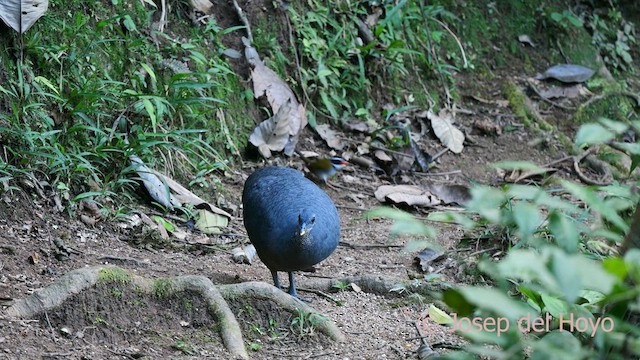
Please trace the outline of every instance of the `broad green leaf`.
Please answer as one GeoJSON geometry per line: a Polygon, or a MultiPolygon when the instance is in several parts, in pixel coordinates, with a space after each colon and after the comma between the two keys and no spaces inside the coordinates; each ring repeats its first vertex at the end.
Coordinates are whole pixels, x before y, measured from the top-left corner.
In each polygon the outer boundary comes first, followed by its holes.
{"type": "Polygon", "coordinates": [[[577,251],[579,240],[579,232],[573,219],[557,211],[553,211],[548,218],[548,227],[554,237],[557,244],[570,253],[574,253],[577,251]]]}
{"type": "Polygon", "coordinates": [[[599,124],[592,123],[581,126],[576,135],[575,142],[576,146],[580,146],[592,144],[600,144],[605,143],[611,140],[615,137],[615,134],[603,126],[599,124]]]}
{"type": "Polygon", "coordinates": [[[604,218],[610,221],[624,232],[628,231],[628,225],[620,216],[620,215],[608,208],[598,193],[592,189],[567,181],[562,181],[562,186],[572,194],[585,202],[589,206],[600,214],[604,218]]]}
{"type": "Polygon", "coordinates": [[[565,316],[569,313],[567,303],[561,300],[556,297],[543,293],[542,292],[541,297],[544,304],[544,309],[548,312],[555,318],[559,318],[561,315],[567,317],[565,316]]]}
{"type": "Polygon", "coordinates": [[[512,211],[513,217],[523,240],[527,241],[540,225],[542,221],[540,213],[537,207],[529,203],[519,202],[513,207],[512,211]]]}
{"type": "Polygon", "coordinates": [[[506,295],[501,291],[497,289],[489,287],[463,287],[458,290],[468,302],[479,308],[508,318],[509,319],[517,319],[530,313],[532,310],[529,306],[506,295]]]}
{"type": "Polygon", "coordinates": [[[532,360],[546,360],[550,359],[559,360],[578,360],[587,358],[588,353],[583,350],[580,342],[571,332],[567,331],[554,330],[548,333],[540,340],[533,343],[532,351],[530,358],[532,360]]]}

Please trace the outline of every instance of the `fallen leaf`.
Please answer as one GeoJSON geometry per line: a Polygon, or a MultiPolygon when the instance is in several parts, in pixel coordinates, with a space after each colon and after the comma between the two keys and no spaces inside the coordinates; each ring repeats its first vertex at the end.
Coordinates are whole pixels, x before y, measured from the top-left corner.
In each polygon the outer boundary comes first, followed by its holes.
{"type": "Polygon", "coordinates": [[[254,130],[250,136],[249,140],[253,145],[257,147],[261,155],[265,158],[271,158],[271,151],[283,151],[289,140],[289,131],[290,111],[291,109],[289,101],[286,106],[281,106],[276,114],[270,118],[261,122],[254,130]]]}
{"type": "Polygon", "coordinates": [[[245,247],[237,247],[232,250],[232,258],[234,262],[238,263],[242,263],[251,264],[257,253],[254,246],[251,244],[245,247]]]}
{"type": "Polygon", "coordinates": [[[553,86],[547,89],[539,90],[540,96],[546,99],[561,98],[576,98],[582,95],[580,90],[583,86],[580,84],[575,84],[577,85],[565,87],[553,86]]]}
{"type": "Polygon", "coordinates": [[[453,319],[447,313],[433,305],[431,305],[428,312],[429,312],[429,318],[440,325],[451,324],[453,323],[453,319]]]}
{"type": "Polygon", "coordinates": [[[16,1],[0,1],[0,17],[6,24],[17,32],[24,33],[48,10],[49,0],[18,0],[16,1]]]}
{"type": "Polygon", "coordinates": [[[315,130],[318,134],[327,144],[331,148],[339,151],[344,148],[344,144],[338,136],[337,132],[331,129],[328,124],[324,124],[315,126],[315,130]]]}
{"type": "Polygon", "coordinates": [[[518,35],[518,40],[522,43],[528,45],[532,47],[536,47],[535,43],[534,43],[530,37],[530,36],[522,34],[524,35],[518,35]]]}
{"type": "Polygon", "coordinates": [[[385,152],[386,151],[380,150],[376,150],[374,153],[374,157],[378,160],[382,162],[392,162],[393,160],[394,159],[385,152]]]}
{"type": "Polygon", "coordinates": [[[160,176],[157,175],[154,171],[147,167],[139,157],[135,155],[129,157],[135,170],[142,181],[144,186],[154,201],[166,208],[169,209],[180,206],[179,202],[175,199],[169,190],[169,188],[160,176]]]}
{"type": "Polygon", "coordinates": [[[381,202],[390,202],[396,204],[406,204],[412,206],[419,206],[428,207],[441,204],[441,201],[434,195],[430,192],[413,185],[382,185],[376,190],[374,194],[377,200],[381,202]]]}
{"type": "Polygon", "coordinates": [[[219,214],[214,213],[210,211],[203,209],[198,209],[197,213],[198,219],[195,224],[196,228],[204,233],[209,234],[221,234],[222,232],[221,228],[228,226],[229,218],[219,214]]]}
{"type": "Polygon", "coordinates": [[[428,112],[428,118],[430,119],[433,130],[435,134],[442,143],[454,153],[460,153],[463,149],[463,144],[465,137],[463,133],[460,130],[453,126],[453,116],[447,109],[442,109],[437,115],[430,110],[428,112]]]}
{"type": "Polygon", "coordinates": [[[360,121],[352,120],[347,122],[344,126],[345,129],[350,131],[364,133],[368,133],[370,132],[370,128],[368,124],[364,122],[360,121]]]}
{"type": "MultiPolygon", "coordinates": [[[[254,95],[255,99],[265,96],[274,114],[278,114],[282,107],[287,107],[283,113],[281,113],[279,121],[285,121],[289,135],[288,140],[284,148],[285,154],[292,155],[297,141],[297,137],[299,133],[308,123],[304,106],[298,103],[296,96],[287,84],[272,70],[265,65],[260,58],[256,49],[252,47],[248,39],[243,37],[242,40],[245,47],[245,56],[252,68],[251,75],[254,87],[254,95]]],[[[279,151],[272,148],[269,150],[279,151]]]]}
{"type": "Polygon", "coordinates": [[[478,120],[474,121],[473,126],[481,132],[486,135],[498,135],[498,136],[502,134],[502,128],[497,124],[488,119],[481,119],[483,120],[478,120]]]}
{"type": "Polygon", "coordinates": [[[357,293],[361,293],[362,291],[360,287],[356,284],[352,282],[348,285],[352,288],[353,291],[357,293]]]}
{"type": "Polygon", "coordinates": [[[470,191],[467,186],[452,184],[427,184],[425,189],[427,189],[441,200],[444,205],[453,204],[464,205],[468,203],[471,199],[470,191]]]}

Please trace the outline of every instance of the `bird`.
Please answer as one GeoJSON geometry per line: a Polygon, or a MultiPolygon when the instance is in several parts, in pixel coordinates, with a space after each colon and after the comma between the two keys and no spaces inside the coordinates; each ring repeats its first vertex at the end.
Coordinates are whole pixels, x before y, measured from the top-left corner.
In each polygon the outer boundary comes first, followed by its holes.
{"type": "Polygon", "coordinates": [[[349,164],[346,160],[340,157],[336,156],[328,158],[318,158],[314,159],[303,156],[301,153],[296,151],[296,152],[302,159],[304,161],[305,165],[313,175],[316,178],[320,180],[325,184],[331,186],[329,179],[334,176],[337,172],[349,164]]]}
{"type": "Polygon", "coordinates": [[[271,166],[256,171],[249,176],[244,185],[242,199],[244,225],[250,241],[254,246],[259,257],[272,274],[274,285],[281,290],[278,272],[288,272],[290,286],[288,292],[291,296],[304,300],[297,295],[294,279],[294,272],[309,269],[331,255],[337,248],[340,236],[340,223],[336,206],[326,193],[297,170],[285,167],[271,166]]]}

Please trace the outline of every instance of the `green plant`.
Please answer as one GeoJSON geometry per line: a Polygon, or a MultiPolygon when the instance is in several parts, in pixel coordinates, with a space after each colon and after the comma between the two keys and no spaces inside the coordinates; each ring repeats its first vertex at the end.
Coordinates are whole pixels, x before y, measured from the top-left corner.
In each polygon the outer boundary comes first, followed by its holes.
{"type": "Polygon", "coordinates": [[[554,22],[563,29],[567,30],[571,27],[580,28],[583,26],[583,21],[569,10],[565,10],[561,13],[557,12],[550,12],[549,16],[553,22],[554,22]]]}
{"type": "MultiPolygon", "coordinates": [[[[244,113],[246,102],[252,100],[243,95],[241,83],[221,55],[224,49],[219,38],[235,28],[223,30],[212,24],[182,41],[171,31],[162,32],[162,47],[141,33],[151,27],[154,10],[150,2],[137,2],[133,4],[71,1],[54,7],[24,36],[25,56],[21,62],[14,58],[14,48],[9,38],[0,52],[0,74],[4,81],[0,88],[0,100],[10,107],[0,109],[0,131],[5,156],[0,163],[0,175],[9,180],[21,177],[38,177],[33,179],[48,184],[52,192],[57,192],[69,211],[73,211],[80,200],[87,199],[122,212],[124,201],[134,192],[136,174],[129,161],[129,155],[137,155],[157,170],[188,178],[198,174],[200,184],[207,185],[205,175],[225,165],[224,151],[246,141],[246,129],[253,125],[250,117],[238,116],[239,121],[231,123],[216,120],[216,114],[244,113]],[[233,99],[233,103],[225,103],[221,98],[233,99]]],[[[177,13],[177,21],[189,22],[177,13]]]]}
{"type": "MultiPolygon", "coordinates": [[[[576,359],[597,358],[618,359],[635,358],[640,355],[640,231],[640,197],[635,182],[596,187],[580,185],[569,181],[560,181],[561,187],[548,190],[534,186],[508,185],[500,189],[477,185],[472,190],[472,199],[467,208],[472,217],[456,213],[431,213],[427,219],[462,223],[469,229],[495,226],[510,234],[509,251],[505,257],[497,261],[486,259],[480,261],[478,268],[493,280],[494,287],[467,285],[443,291],[442,298],[452,312],[454,330],[472,342],[462,351],[447,354],[444,358],[468,358],[473,355],[504,359],[529,357],[533,359],[556,358],[576,359]]],[[[577,133],[575,142],[578,147],[597,145],[611,147],[627,153],[633,160],[630,171],[634,170],[640,160],[640,145],[617,140],[626,131],[640,132],[640,122],[625,123],[602,119],[598,123],[584,125],[577,133]]],[[[513,162],[495,165],[504,168],[534,168],[533,164],[513,162]]]]}
{"type": "Polygon", "coordinates": [[[605,64],[614,69],[620,71],[628,71],[632,69],[633,65],[633,60],[631,48],[637,46],[636,33],[634,24],[624,19],[619,9],[611,8],[606,15],[602,16],[595,14],[591,15],[587,22],[587,27],[592,31],[592,42],[599,50],[605,64]]]}
{"type": "Polygon", "coordinates": [[[293,332],[300,337],[314,334],[316,326],[328,320],[325,316],[319,313],[307,313],[300,309],[297,309],[297,316],[292,319],[291,328],[292,332],[293,332]]]}

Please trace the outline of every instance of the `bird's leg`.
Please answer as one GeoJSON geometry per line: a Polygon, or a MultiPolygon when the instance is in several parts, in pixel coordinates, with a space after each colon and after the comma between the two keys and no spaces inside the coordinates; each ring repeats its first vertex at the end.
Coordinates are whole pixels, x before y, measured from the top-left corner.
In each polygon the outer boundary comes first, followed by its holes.
{"type": "Polygon", "coordinates": [[[292,296],[294,297],[298,297],[296,292],[294,280],[294,274],[293,272],[289,272],[288,275],[289,275],[289,279],[290,285],[288,293],[292,296]]]}
{"type": "Polygon", "coordinates": [[[271,272],[273,279],[275,287],[279,288],[277,289],[281,289],[281,288],[277,271],[271,271],[271,272]]]}
{"type": "Polygon", "coordinates": [[[296,291],[295,287],[294,278],[294,274],[293,272],[289,272],[289,279],[290,285],[288,293],[292,296],[302,301],[307,302],[312,302],[312,300],[308,298],[304,298],[299,296],[296,291]]]}

